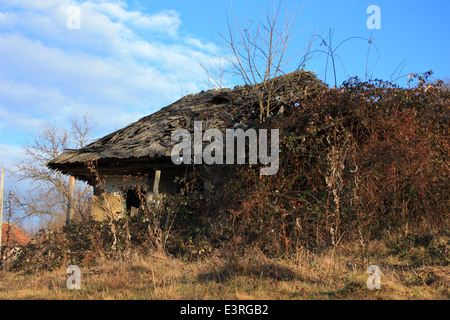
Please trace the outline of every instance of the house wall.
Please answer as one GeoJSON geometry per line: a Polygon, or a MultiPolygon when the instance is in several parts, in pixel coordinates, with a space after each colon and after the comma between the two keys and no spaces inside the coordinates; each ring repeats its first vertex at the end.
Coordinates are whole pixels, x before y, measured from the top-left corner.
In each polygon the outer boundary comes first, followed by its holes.
{"type": "MultiPolygon", "coordinates": [[[[155,198],[153,196],[154,180],[154,172],[146,176],[140,177],[113,175],[102,177],[103,188],[98,187],[94,187],[94,193],[91,214],[94,219],[98,221],[109,219],[112,215],[119,217],[120,215],[133,213],[137,208],[135,203],[134,208],[130,208],[130,203],[127,204],[127,194],[129,194],[129,190],[138,190],[139,196],[146,195],[147,201],[151,201],[155,198]]],[[[174,182],[176,177],[180,172],[164,168],[161,172],[159,184],[159,194],[174,195],[178,193],[178,185],[174,182]]]]}
{"type": "Polygon", "coordinates": [[[109,176],[104,178],[104,188],[107,193],[121,193],[129,189],[138,188],[148,188],[148,178],[146,177],[119,176],[118,176],[109,176]]]}

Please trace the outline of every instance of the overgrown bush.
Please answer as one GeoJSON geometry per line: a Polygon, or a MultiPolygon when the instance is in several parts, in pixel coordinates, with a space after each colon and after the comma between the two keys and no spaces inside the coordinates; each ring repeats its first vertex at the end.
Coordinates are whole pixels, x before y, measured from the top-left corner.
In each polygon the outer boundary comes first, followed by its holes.
{"type": "Polygon", "coordinates": [[[247,123],[251,127],[279,128],[280,132],[280,171],[274,176],[260,176],[258,166],[243,166],[228,169],[228,174],[218,174],[218,168],[204,170],[205,179],[216,181],[216,187],[207,204],[195,214],[211,218],[209,226],[212,235],[217,228],[223,233],[217,236],[243,244],[258,244],[265,252],[278,255],[291,252],[298,247],[321,248],[329,245],[337,246],[343,241],[360,241],[362,248],[370,240],[390,238],[394,235],[407,235],[411,234],[431,236],[449,233],[449,138],[450,94],[439,88],[440,82],[430,83],[427,75],[416,76],[419,85],[407,89],[379,80],[362,82],[355,78],[350,79],[339,88],[320,91],[310,95],[299,94],[299,99],[286,106],[282,115],[273,116],[265,124],[247,123]]]}
{"type": "MultiPolygon", "coordinates": [[[[155,208],[144,208],[135,216],[103,223],[85,222],[59,232],[42,235],[38,243],[27,246],[15,264],[24,268],[37,264],[46,269],[68,264],[90,265],[99,257],[119,256],[128,250],[149,250],[156,249],[187,258],[201,257],[219,248],[227,248],[236,253],[250,244],[258,247],[266,254],[277,256],[294,252],[299,248],[319,249],[331,246],[336,248],[347,241],[358,241],[363,252],[369,242],[375,240],[389,240],[400,251],[405,248],[405,241],[410,238],[431,239],[437,235],[449,235],[449,148],[450,92],[440,89],[440,82],[430,83],[426,74],[417,77],[418,85],[412,88],[402,88],[381,80],[362,82],[355,78],[350,79],[338,88],[298,93],[298,99],[282,106],[284,110],[260,123],[255,117],[248,117],[247,127],[280,129],[280,171],[274,176],[260,176],[259,165],[236,165],[192,166],[194,180],[184,182],[185,188],[181,194],[165,199],[155,208]],[[202,190],[204,181],[210,183],[210,190],[202,190]]],[[[436,257],[448,252],[440,247],[436,257]]]]}

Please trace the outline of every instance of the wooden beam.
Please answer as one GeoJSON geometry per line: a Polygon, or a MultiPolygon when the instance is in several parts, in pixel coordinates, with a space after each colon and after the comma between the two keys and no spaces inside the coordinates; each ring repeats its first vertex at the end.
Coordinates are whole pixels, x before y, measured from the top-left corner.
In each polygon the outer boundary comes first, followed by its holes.
{"type": "Polygon", "coordinates": [[[154,198],[157,198],[159,194],[159,188],[161,173],[161,171],[158,167],[155,171],[155,177],[154,181],[153,192],[154,198]]]}
{"type": "Polygon", "coordinates": [[[75,178],[74,176],[70,176],[69,179],[69,186],[68,203],[66,219],[66,226],[69,226],[72,220],[73,220],[74,212],[74,192],[75,178]]]}

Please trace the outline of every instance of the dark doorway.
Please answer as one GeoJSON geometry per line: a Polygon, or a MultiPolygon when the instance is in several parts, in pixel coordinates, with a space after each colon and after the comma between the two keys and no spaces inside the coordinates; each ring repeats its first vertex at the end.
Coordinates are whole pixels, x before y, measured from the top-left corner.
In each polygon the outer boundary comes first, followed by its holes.
{"type": "Polygon", "coordinates": [[[131,210],[132,207],[139,208],[141,204],[141,201],[136,190],[132,189],[129,189],[126,194],[126,208],[127,210],[131,210]]]}

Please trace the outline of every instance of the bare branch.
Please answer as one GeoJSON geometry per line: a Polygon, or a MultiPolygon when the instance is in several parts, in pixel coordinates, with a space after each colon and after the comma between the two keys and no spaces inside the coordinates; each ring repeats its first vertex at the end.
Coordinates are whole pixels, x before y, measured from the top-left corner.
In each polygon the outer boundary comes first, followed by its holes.
{"type": "MultiPolygon", "coordinates": [[[[15,169],[13,173],[19,182],[29,182],[29,188],[20,191],[16,188],[11,195],[11,199],[14,203],[16,210],[22,219],[33,217],[38,217],[42,222],[55,221],[55,217],[58,219],[65,216],[68,198],[68,177],[57,171],[53,171],[46,167],[46,163],[68,149],[75,147],[80,148],[86,145],[90,141],[93,124],[88,116],[85,114],[81,120],[74,119],[69,122],[69,127],[65,128],[58,127],[55,123],[44,126],[40,134],[33,138],[31,142],[24,145],[24,159],[15,165],[15,169]]],[[[74,205],[78,205],[80,201],[90,194],[92,188],[86,184],[79,182],[75,194],[75,201],[74,205]]],[[[81,214],[76,212],[75,215],[78,216],[81,214]]]]}

